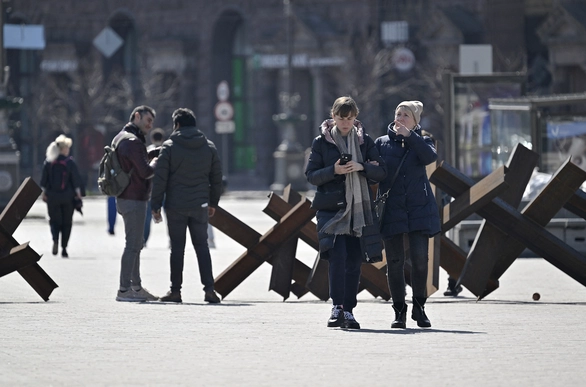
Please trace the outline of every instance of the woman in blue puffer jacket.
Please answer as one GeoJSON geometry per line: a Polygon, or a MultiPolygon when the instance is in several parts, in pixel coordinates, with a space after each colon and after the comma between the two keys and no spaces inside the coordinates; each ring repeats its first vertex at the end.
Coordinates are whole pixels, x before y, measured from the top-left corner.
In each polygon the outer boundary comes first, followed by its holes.
{"type": "Polygon", "coordinates": [[[340,192],[342,196],[341,204],[338,208],[339,201],[335,199],[334,208],[323,208],[316,211],[320,258],[329,260],[329,288],[333,306],[327,327],[361,328],[353,314],[353,309],[357,303],[357,295],[363,254],[360,240],[363,226],[373,223],[371,208],[372,197],[368,182],[380,182],[386,175],[386,169],[371,138],[364,132],[361,124],[356,118],[359,112],[354,100],[349,97],[340,97],[334,102],[331,112],[332,119],[325,120],[321,126],[322,134],[313,140],[311,152],[305,174],[309,182],[317,187],[315,203],[318,195],[340,192]],[[344,163],[341,158],[342,154],[350,154],[350,160],[344,163]]]}
{"type": "Polygon", "coordinates": [[[395,313],[395,320],[391,323],[391,328],[405,328],[407,308],[405,301],[405,286],[404,267],[405,263],[404,244],[404,234],[408,235],[410,256],[412,264],[411,273],[413,297],[412,318],[421,327],[431,327],[431,323],[425,313],[424,306],[426,299],[426,285],[428,269],[428,251],[429,239],[440,232],[439,210],[426,173],[426,165],[437,161],[437,153],[431,137],[422,135],[419,124],[423,106],[420,101],[403,101],[395,109],[395,120],[389,125],[387,135],[376,138],[375,143],[388,168],[388,174],[385,180],[380,183],[379,194],[389,192],[381,227],[387,260],[387,276],[395,313]]]}

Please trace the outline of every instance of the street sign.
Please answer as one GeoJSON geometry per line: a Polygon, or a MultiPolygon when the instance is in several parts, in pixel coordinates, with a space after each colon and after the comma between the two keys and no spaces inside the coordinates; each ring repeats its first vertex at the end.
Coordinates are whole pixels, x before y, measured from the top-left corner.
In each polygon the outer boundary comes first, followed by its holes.
{"type": "Polygon", "coordinates": [[[235,129],[235,122],[233,121],[216,121],[215,124],[215,130],[217,134],[229,134],[234,133],[235,129]]]}
{"type": "Polygon", "coordinates": [[[410,49],[403,47],[399,47],[393,51],[391,60],[395,68],[400,71],[409,71],[414,67],[415,63],[415,57],[413,53],[410,49]]]}
{"type": "Polygon", "coordinates": [[[3,27],[3,43],[5,49],[14,49],[41,50],[45,49],[46,45],[44,29],[44,25],[5,24],[3,27]]]}
{"type": "Polygon", "coordinates": [[[217,97],[219,101],[227,101],[229,97],[230,93],[229,86],[227,81],[222,81],[218,84],[217,89],[217,97]]]}
{"type": "Polygon", "coordinates": [[[234,110],[232,104],[228,102],[224,101],[219,101],[216,105],[214,109],[214,113],[216,117],[219,121],[227,121],[232,119],[234,115],[234,110]]]}
{"type": "Polygon", "coordinates": [[[122,38],[112,29],[110,27],[106,27],[94,38],[93,42],[94,46],[106,57],[109,58],[122,46],[124,42],[122,38]]]}

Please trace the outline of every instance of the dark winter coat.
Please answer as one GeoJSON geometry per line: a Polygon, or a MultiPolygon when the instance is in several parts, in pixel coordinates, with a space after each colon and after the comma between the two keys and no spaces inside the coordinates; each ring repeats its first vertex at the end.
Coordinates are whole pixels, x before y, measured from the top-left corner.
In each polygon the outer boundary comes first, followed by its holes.
{"type": "MultiPolygon", "coordinates": [[[[335,175],[334,170],[334,164],[339,160],[341,155],[330,134],[333,127],[333,120],[329,119],[323,122],[321,128],[322,133],[313,140],[311,152],[305,173],[309,183],[316,186],[318,192],[333,192],[340,191],[345,192],[345,183],[346,175],[335,175]]],[[[364,170],[359,172],[366,177],[371,184],[381,181],[386,175],[387,170],[384,161],[379,155],[372,138],[364,133],[360,122],[356,121],[360,148],[362,154],[364,170]],[[368,161],[378,161],[379,166],[369,164],[368,161]]],[[[323,254],[334,245],[334,235],[318,232],[321,258],[327,259],[327,255],[323,254]]],[[[337,211],[317,210],[317,231],[335,215],[337,211]]]]}
{"type": "Polygon", "coordinates": [[[387,135],[376,138],[375,144],[388,169],[388,174],[385,180],[380,183],[379,192],[386,192],[405,152],[409,151],[392,187],[387,200],[381,231],[384,237],[415,231],[420,231],[431,236],[440,232],[440,225],[439,210],[426,173],[426,166],[437,160],[437,153],[432,139],[427,136],[422,136],[419,125],[407,138],[397,134],[391,129],[394,124],[390,124],[387,135]]]}
{"type": "Polygon", "coordinates": [[[51,162],[45,161],[43,167],[41,181],[40,185],[44,190],[47,195],[48,202],[55,203],[62,203],[71,202],[76,195],[75,189],[81,189],[82,181],[77,166],[71,157],[60,155],[55,161],[51,162]]]}
{"type": "Polygon", "coordinates": [[[132,200],[148,201],[151,188],[151,180],[154,174],[154,168],[149,164],[146,149],[146,141],[144,136],[138,127],[132,123],[128,123],[118,135],[116,135],[113,141],[116,141],[118,137],[122,136],[124,131],[134,134],[137,137],[123,140],[119,143],[116,151],[122,168],[126,172],[132,171],[129,185],[117,198],[132,200]]]}
{"type": "Polygon", "coordinates": [[[213,142],[207,139],[203,133],[194,127],[180,127],[172,133],[169,139],[163,143],[155,171],[151,204],[153,210],[159,210],[164,203],[164,208],[179,211],[193,210],[200,207],[206,203],[212,207],[217,207],[219,202],[222,189],[222,168],[216,147],[213,142]]]}

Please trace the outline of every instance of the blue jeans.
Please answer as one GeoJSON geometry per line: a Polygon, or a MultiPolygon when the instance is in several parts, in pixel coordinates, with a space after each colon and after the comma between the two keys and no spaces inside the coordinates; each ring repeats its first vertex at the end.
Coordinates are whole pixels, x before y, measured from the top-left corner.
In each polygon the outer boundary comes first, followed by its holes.
{"type": "Polygon", "coordinates": [[[343,305],[344,310],[351,312],[357,304],[357,296],[362,262],[361,258],[362,254],[359,238],[353,237],[346,235],[336,235],[335,242],[333,247],[329,252],[329,282],[330,296],[334,305],[343,305]]]}
{"type": "Polygon", "coordinates": [[[208,245],[208,236],[207,232],[208,224],[208,207],[202,207],[194,210],[184,211],[177,211],[166,209],[167,222],[171,247],[170,261],[171,277],[171,291],[180,291],[183,279],[184,257],[186,238],[186,230],[189,229],[190,237],[196,253],[201,281],[204,286],[204,291],[213,290],[214,286],[211,257],[208,245]]]}
{"type": "Polygon", "coordinates": [[[116,206],[116,197],[112,196],[109,196],[107,200],[108,218],[108,230],[110,234],[114,234],[114,229],[116,221],[116,216],[117,211],[116,206]]]}
{"type": "Polygon", "coordinates": [[[141,288],[140,267],[140,253],[143,247],[143,236],[146,213],[147,202],[117,198],[117,211],[123,217],[125,229],[125,246],[121,261],[120,284],[120,289],[127,289],[131,286],[137,288],[141,288]]]}
{"type": "MultiPolygon", "coordinates": [[[[387,258],[387,279],[393,302],[397,304],[405,303],[405,288],[406,284],[404,272],[405,260],[404,243],[403,234],[398,234],[384,240],[385,251],[387,258]]],[[[413,293],[413,297],[422,298],[426,298],[426,287],[428,268],[428,254],[429,236],[419,231],[407,233],[409,242],[409,252],[412,266],[411,271],[411,284],[413,293]]]]}

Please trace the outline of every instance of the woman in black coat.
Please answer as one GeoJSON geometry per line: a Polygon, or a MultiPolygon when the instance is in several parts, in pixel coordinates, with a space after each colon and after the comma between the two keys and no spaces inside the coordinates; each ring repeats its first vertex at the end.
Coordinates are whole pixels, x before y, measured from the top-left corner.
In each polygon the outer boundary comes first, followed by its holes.
{"type": "Polygon", "coordinates": [[[53,241],[52,254],[56,255],[58,251],[59,235],[61,235],[62,258],[68,258],[67,245],[71,235],[73,214],[77,204],[81,210],[81,178],[76,164],[69,155],[72,144],[72,140],[64,135],[60,135],[48,146],[41,179],[42,198],[47,204],[49,216],[49,222],[53,241]]]}
{"type": "Polygon", "coordinates": [[[353,314],[353,309],[357,303],[357,295],[363,254],[360,239],[363,227],[372,224],[373,220],[371,209],[371,192],[368,181],[379,182],[386,176],[386,170],[372,139],[364,133],[361,123],[356,120],[359,111],[354,100],[349,97],[340,97],[334,102],[331,112],[332,119],[325,120],[321,126],[321,135],[314,139],[308,164],[305,172],[309,182],[317,187],[314,209],[319,197],[336,197],[331,207],[317,208],[317,224],[320,258],[329,260],[329,288],[333,306],[327,327],[342,327],[356,329],[361,328],[353,314]]]}
{"type": "Polygon", "coordinates": [[[426,285],[428,269],[428,251],[429,239],[440,232],[439,210],[426,173],[426,165],[437,161],[437,153],[432,139],[422,134],[419,124],[423,106],[420,101],[403,101],[395,109],[395,120],[389,125],[387,134],[376,139],[375,144],[386,164],[389,172],[385,180],[380,183],[379,193],[389,192],[381,227],[387,260],[387,275],[395,313],[395,319],[392,324],[391,328],[405,328],[407,308],[405,301],[405,281],[404,272],[405,258],[403,241],[405,233],[408,236],[412,266],[411,273],[413,297],[412,318],[421,327],[432,327],[425,313],[424,307],[426,300],[426,285]]]}

